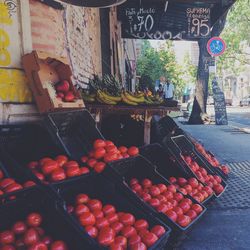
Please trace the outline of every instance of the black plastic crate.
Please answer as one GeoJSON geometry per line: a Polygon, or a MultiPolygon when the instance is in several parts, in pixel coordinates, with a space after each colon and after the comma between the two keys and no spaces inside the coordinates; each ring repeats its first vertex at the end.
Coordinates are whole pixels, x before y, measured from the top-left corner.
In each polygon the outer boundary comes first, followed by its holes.
{"type": "MultiPolygon", "coordinates": [[[[44,125],[43,123],[32,123],[34,124],[18,125],[12,125],[0,126],[0,139],[2,147],[1,152],[1,158],[5,161],[5,165],[19,170],[21,176],[31,177],[33,181],[37,183],[42,185],[43,183],[27,168],[27,164],[32,161],[37,161],[44,157],[55,157],[62,154],[67,156],[67,153],[55,141],[44,125]]],[[[77,179],[81,178],[81,176],[77,177],[74,177],[61,181],[49,184],[48,186],[56,187],[62,183],[67,182],[71,182],[77,179]]]]}
{"type": "MultiPolygon", "coordinates": [[[[127,197],[126,193],[122,192],[119,188],[116,183],[112,183],[101,175],[93,175],[95,176],[85,178],[84,180],[79,180],[75,182],[62,185],[60,189],[60,195],[65,202],[65,204],[73,204],[75,199],[76,195],[80,193],[85,193],[92,199],[99,199],[104,204],[109,204],[114,205],[119,212],[125,212],[132,213],[136,219],[146,219],[151,227],[155,225],[161,225],[165,227],[166,233],[151,247],[147,249],[152,250],[156,250],[165,249],[171,230],[163,223],[148,212],[146,212],[139,207],[132,203],[127,197]]],[[[86,234],[83,227],[82,227],[74,216],[72,216],[72,220],[78,228],[79,232],[86,234]]],[[[88,236],[92,242],[93,249],[106,249],[108,248],[101,247],[96,240],[91,238],[88,236]]]]}
{"type": "Polygon", "coordinates": [[[190,230],[195,223],[202,217],[206,210],[206,209],[203,205],[199,203],[190,196],[188,195],[184,195],[185,198],[191,199],[194,204],[198,204],[203,207],[203,211],[190,225],[185,228],[180,227],[177,223],[175,223],[164,214],[157,211],[151,206],[145,202],[130,189],[129,185],[129,181],[133,178],[137,178],[138,180],[142,180],[148,177],[155,184],[159,184],[161,183],[167,185],[172,184],[168,180],[163,177],[150,162],[141,156],[133,158],[129,159],[129,158],[123,161],[111,163],[109,167],[106,168],[104,173],[107,177],[112,179],[112,180],[120,185],[121,189],[128,194],[128,197],[138,205],[140,206],[142,210],[150,211],[154,216],[158,218],[170,227],[174,232],[179,234],[186,233],[190,230]]]}
{"type": "MultiPolygon", "coordinates": [[[[170,177],[182,177],[188,179],[192,177],[180,167],[178,167],[178,163],[160,144],[151,144],[140,148],[140,154],[156,166],[157,171],[164,177],[167,179],[170,177]]],[[[212,195],[202,202],[202,204],[206,204],[211,201],[215,198],[215,195],[212,195]]],[[[197,179],[199,183],[201,183],[204,185],[202,182],[197,179]]]]}
{"type": "MultiPolygon", "coordinates": [[[[217,173],[211,169],[211,166],[206,165],[206,164],[200,156],[196,152],[193,145],[188,140],[185,136],[181,135],[180,136],[172,137],[165,137],[163,141],[163,145],[164,147],[170,154],[175,161],[178,162],[179,166],[191,176],[196,178],[198,179],[196,175],[189,167],[186,162],[182,157],[182,156],[187,154],[187,155],[191,156],[193,160],[197,162],[198,165],[206,169],[207,173],[211,175],[217,175],[217,173]]],[[[216,197],[220,197],[223,194],[227,187],[227,185],[224,179],[222,177],[222,181],[221,184],[224,188],[224,190],[221,194],[217,195],[215,194],[216,197]]]]}
{"type": "Polygon", "coordinates": [[[48,114],[46,123],[51,134],[56,136],[57,141],[58,141],[70,157],[74,159],[79,159],[85,154],[89,152],[92,148],[93,142],[97,139],[103,139],[103,137],[99,130],[97,129],[95,121],[91,115],[87,110],[76,110],[78,111],[62,112],[52,113],[48,114]]]}
{"type": "Polygon", "coordinates": [[[25,220],[28,214],[33,212],[37,212],[41,214],[43,218],[42,228],[45,230],[45,234],[51,236],[55,240],[61,240],[65,241],[68,246],[69,250],[80,250],[85,249],[89,250],[93,249],[90,243],[82,235],[78,233],[77,229],[75,228],[67,214],[62,207],[56,205],[55,201],[50,199],[46,194],[44,190],[39,188],[37,188],[25,193],[25,195],[17,196],[16,199],[5,204],[0,207],[0,218],[1,222],[0,227],[0,231],[7,230],[11,229],[12,225],[17,221],[21,221],[25,220]]]}

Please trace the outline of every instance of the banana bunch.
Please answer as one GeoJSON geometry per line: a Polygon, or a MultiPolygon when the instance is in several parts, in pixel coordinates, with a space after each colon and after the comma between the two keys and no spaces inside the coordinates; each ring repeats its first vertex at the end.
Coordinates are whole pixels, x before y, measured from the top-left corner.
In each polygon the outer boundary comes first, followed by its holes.
{"type": "Polygon", "coordinates": [[[88,103],[92,103],[95,102],[96,98],[96,94],[90,94],[83,92],[81,92],[82,99],[86,102],[88,103]]]}
{"type": "Polygon", "coordinates": [[[103,91],[99,90],[97,92],[97,96],[96,98],[98,102],[105,104],[111,105],[115,105],[122,100],[122,97],[118,96],[113,96],[103,91]]]}
{"type": "Polygon", "coordinates": [[[123,91],[121,95],[122,97],[122,101],[126,104],[136,106],[140,104],[143,104],[145,101],[144,95],[143,93],[139,95],[140,94],[132,94],[126,91],[123,91]]]}

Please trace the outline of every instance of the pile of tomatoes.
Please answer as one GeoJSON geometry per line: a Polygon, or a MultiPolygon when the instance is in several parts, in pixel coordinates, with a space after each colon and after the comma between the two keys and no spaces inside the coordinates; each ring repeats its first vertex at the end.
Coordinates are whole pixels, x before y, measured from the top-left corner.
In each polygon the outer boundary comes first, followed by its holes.
{"type": "Polygon", "coordinates": [[[21,184],[17,183],[13,178],[5,178],[2,170],[0,170],[0,196],[7,193],[11,193],[16,191],[36,185],[33,181],[26,181],[25,183],[21,184]]]}
{"type": "Polygon", "coordinates": [[[126,249],[137,250],[144,250],[153,245],[157,242],[159,238],[165,234],[165,228],[160,225],[156,225],[151,228],[146,220],[142,219],[136,219],[133,214],[124,212],[118,212],[114,206],[109,204],[104,205],[99,199],[92,199],[86,194],[81,193],[76,196],[74,206],[70,205],[67,208],[68,212],[75,215],[79,222],[84,228],[85,230],[91,237],[96,239],[101,246],[105,246],[112,250],[122,250],[126,249]]]}
{"type": "Polygon", "coordinates": [[[228,175],[230,172],[230,170],[228,166],[223,165],[222,166],[219,162],[215,157],[208,153],[202,145],[198,143],[195,143],[195,148],[196,146],[197,151],[201,153],[213,167],[216,167],[221,169],[224,173],[224,174],[228,175]]]}
{"type": "Polygon", "coordinates": [[[138,155],[139,154],[139,150],[137,147],[133,146],[129,148],[122,146],[118,147],[114,145],[115,144],[111,141],[107,141],[100,139],[98,139],[94,141],[93,146],[93,150],[89,152],[88,156],[83,156],[81,159],[82,162],[88,165],[89,168],[94,169],[95,172],[99,173],[103,172],[106,166],[106,163],[138,155]]]}
{"type": "Polygon", "coordinates": [[[67,156],[63,155],[59,155],[53,159],[48,157],[43,158],[38,161],[33,161],[29,163],[28,163],[27,167],[32,171],[35,176],[43,182],[47,183],[48,182],[55,182],[62,181],[69,178],[82,175],[89,173],[89,169],[86,167],[80,167],[80,166],[77,161],[75,161],[69,160],[67,156]]]}
{"type": "Polygon", "coordinates": [[[224,190],[224,187],[221,185],[222,181],[221,177],[217,175],[214,175],[208,174],[206,169],[202,167],[199,166],[197,162],[192,159],[192,157],[188,156],[182,156],[186,162],[189,167],[194,173],[201,182],[212,188],[216,195],[217,195],[221,194],[224,190]]]}
{"type": "Polygon", "coordinates": [[[192,221],[196,219],[199,214],[204,210],[199,204],[194,204],[189,198],[185,198],[184,195],[179,192],[177,192],[176,187],[172,184],[169,185],[161,184],[154,185],[150,179],[144,179],[140,182],[137,178],[130,179],[130,186],[133,191],[146,202],[149,204],[159,212],[163,213],[173,221],[185,229],[192,221]]]}
{"type": "Polygon", "coordinates": [[[201,203],[211,196],[212,196],[213,192],[212,188],[208,186],[204,186],[203,184],[199,183],[197,179],[195,178],[190,178],[188,179],[180,177],[179,178],[171,177],[167,180],[173,184],[174,184],[177,189],[181,192],[186,195],[188,194],[192,197],[197,201],[201,203]]]}
{"type": "Polygon", "coordinates": [[[68,250],[67,246],[66,246],[65,242],[59,240],[54,242],[51,237],[46,235],[44,230],[41,226],[42,222],[42,216],[38,213],[32,213],[27,216],[26,221],[18,221],[13,225],[11,229],[0,232],[0,250],[16,250],[20,249],[35,250],[68,250]]]}

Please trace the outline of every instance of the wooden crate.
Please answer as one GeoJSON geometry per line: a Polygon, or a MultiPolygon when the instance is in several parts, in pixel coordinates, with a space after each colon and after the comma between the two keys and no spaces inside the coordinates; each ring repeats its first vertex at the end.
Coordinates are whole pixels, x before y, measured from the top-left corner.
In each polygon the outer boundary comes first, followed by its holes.
{"type": "Polygon", "coordinates": [[[30,88],[32,92],[40,113],[46,113],[50,112],[66,110],[71,109],[81,109],[85,107],[84,103],[78,91],[74,87],[71,79],[72,75],[72,72],[66,58],[62,57],[58,57],[42,52],[34,51],[30,53],[23,56],[22,59],[23,66],[27,76],[30,88]],[[67,80],[70,85],[70,89],[74,94],[76,98],[74,102],[65,102],[60,100],[56,97],[54,85],[63,80],[67,80]]]}

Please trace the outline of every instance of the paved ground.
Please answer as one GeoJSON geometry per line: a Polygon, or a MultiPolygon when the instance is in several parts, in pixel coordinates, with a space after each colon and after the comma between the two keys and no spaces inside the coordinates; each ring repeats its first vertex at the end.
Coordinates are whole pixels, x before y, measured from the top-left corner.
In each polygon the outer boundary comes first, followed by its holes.
{"type": "Polygon", "coordinates": [[[211,150],[223,162],[237,162],[235,164],[231,165],[232,172],[228,183],[228,187],[224,194],[217,200],[209,206],[208,210],[204,218],[199,222],[179,249],[182,250],[245,250],[250,249],[250,174],[250,162],[245,162],[239,165],[237,163],[250,160],[250,134],[242,133],[232,130],[232,127],[226,126],[204,125],[181,125],[182,128],[201,141],[207,149],[211,150]]]}

